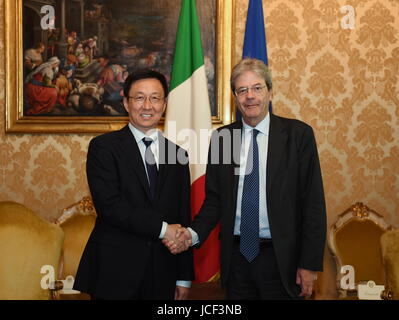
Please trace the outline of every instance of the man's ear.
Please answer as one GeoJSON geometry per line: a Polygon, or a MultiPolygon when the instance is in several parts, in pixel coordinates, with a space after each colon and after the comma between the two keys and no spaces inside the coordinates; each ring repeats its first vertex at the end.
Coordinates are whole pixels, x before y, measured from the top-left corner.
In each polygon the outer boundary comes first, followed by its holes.
{"type": "Polygon", "coordinates": [[[128,101],[126,97],[125,97],[123,97],[123,104],[125,109],[129,114],[128,101]]]}

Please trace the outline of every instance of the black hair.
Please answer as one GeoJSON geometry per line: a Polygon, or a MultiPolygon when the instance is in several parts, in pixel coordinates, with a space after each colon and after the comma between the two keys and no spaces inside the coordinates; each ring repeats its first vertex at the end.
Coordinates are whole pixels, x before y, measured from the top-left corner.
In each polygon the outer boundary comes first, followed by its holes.
{"type": "Polygon", "coordinates": [[[157,79],[161,84],[163,88],[164,92],[165,99],[168,95],[168,86],[167,81],[164,75],[161,73],[157,71],[149,69],[142,69],[129,74],[125,81],[123,90],[124,96],[125,97],[127,98],[129,96],[129,92],[134,82],[144,79],[157,79]]]}

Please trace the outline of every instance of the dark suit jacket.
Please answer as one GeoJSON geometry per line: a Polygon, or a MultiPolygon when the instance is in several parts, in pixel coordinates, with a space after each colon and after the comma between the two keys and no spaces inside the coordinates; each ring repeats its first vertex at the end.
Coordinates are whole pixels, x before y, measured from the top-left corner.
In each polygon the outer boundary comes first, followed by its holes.
{"type": "MultiPolygon", "coordinates": [[[[301,121],[279,117],[271,114],[268,148],[266,176],[266,192],[268,216],[273,244],[283,284],[290,295],[295,298],[299,293],[299,287],[295,284],[297,267],[317,271],[322,270],[326,231],[326,213],[322,179],[316,144],[312,128],[301,121]]],[[[206,174],[206,198],[200,213],[196,217],[191,226],[198,234],[201,246],[219,220],[221,221],[220,239],[221,243],[221,276],[222,286],[226,285],[232,253],[238,182],[239,176],[234,173],[239,166],[242,121],[220,128],[212,137],[206,174]],[[230,164],[222,164],[230,162],[229,157],[237,160],[230,164]],[[225,137],[230,135],[234,138],[230,142],[225,137]],[[220,159],[216,161],[215,153],[219,153],[220,159]]]]}
{"type": "MultiPolygon", "coordinates": [[[[90,236],[79,265],[74,288],[92,295],[98,298],[115,299],[131,298],[136,292],[146,270],[152,268],[150,280],[154,283],[155,298],[173,298],[177,280],[192,280],[194,276],[192,255],[190,251],[174,256],[168,250],[160,241],[159,236],[163,221],[172,224],[179,223],[184,226],[190,223],[190,180],[188,164],[164,164],[160,161],[156,197],[152,200],[144,165],[137,143],[128,126],[121,130],[101,135],[91,140],[87,157],[87,177],[94,204],[98,215],[95,226],[90,236]]],[[[179,151],[184,154],[184,150],[161,136],[159,143],[159,158],[169,159],[168,154],[176,155],[179,151]]]]}

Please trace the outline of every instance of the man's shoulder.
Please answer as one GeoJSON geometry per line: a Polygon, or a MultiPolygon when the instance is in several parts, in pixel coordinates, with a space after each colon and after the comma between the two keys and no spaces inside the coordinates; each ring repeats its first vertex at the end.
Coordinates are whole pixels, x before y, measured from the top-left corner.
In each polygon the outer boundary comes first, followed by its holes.
{"type": "Polygon", "coordinates": [[[226,125],[222,126],[216,129],[217,132],[220,132],[228,130],[231,131],[231,130],[240,129],[242,128],[242,122],[236,121],[226,125]]]}
{"type": "Polygon", "coordinates": [[[290,130],[299,131],[309,131],[307,130],[313,131],[312,127],[306,123],[302,121],[297,119],[287,118],[279,116],[273,114],[271,117],[271,121],[273,121],[277,123],[281,126],[285,128],[290,131],[290,130]]]}
{"type": "Polygon", "coordinates": [[[125,128],[122,129],[105,133],[99,135],[93,138],[92,139],[90,142],[91,144],[110,145],[114,144],[115,142],[126,134],[125,129],[125,128]]]}
{"type": "MultiPolygon", "coordinates": [[[[291,129],[302,130],[312,130],[312,127],[306,123],[300,120],[296,119],[287,118],[279,116],[273,114],[272,116],[271,114],[271,121],[278,125],[279,126],[285,128],[289,130],[291,129]]],[[[216,129],[216,132],[222,132],[227,130],[229,131],[238,130],[242,129],[242,123],[238,121],[236,121],[230,124],[226,125],[225,125],[216,129]]]]}

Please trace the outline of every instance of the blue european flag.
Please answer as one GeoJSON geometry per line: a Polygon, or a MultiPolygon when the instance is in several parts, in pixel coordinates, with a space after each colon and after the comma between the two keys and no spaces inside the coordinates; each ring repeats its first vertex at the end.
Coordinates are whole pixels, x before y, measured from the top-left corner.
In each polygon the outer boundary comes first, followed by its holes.
{"type": "Polygon", "coordinates": [[[248,10],[245,33],[243,51],[243,58],[248,58],[246,57],[255,58],[261,60],[268,66],[268,61],[266,41],[262,0],[250,0],[248,10]]]}
{"type": "MultiPolygon", "coordinates": [[[[242,58],[255,58],[263,61],[268,66],[268,60],[265,29],[262,0],[249,0],[249,4],[247,16],[243,50],[242,58]]],[[[237,108],[236,115],[236,119],[239,120],[241,119],[241,113],[237,108]]],[[[269,112],[272,112],[272,103],[270,102],[269,108],[269,112]]]]}

